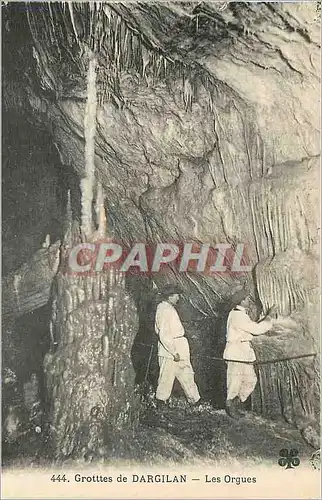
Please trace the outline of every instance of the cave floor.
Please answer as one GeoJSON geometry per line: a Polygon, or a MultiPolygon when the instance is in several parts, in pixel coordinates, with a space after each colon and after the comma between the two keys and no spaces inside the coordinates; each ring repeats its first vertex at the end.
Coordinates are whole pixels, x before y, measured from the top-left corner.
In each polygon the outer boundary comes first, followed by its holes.
{"type": "Polygon", "coordinates": [[[260,464],[264,461],[277,463],[280,450],[294,448],[298,450],[299,457],[306,458],[310,457],[314,450],[306,444],[298,430],[281,420],[269,420],[249,412],[239,420],[234,420],[226,415],[225,411],[216,409],[207,404],[197,408],[187,408],[186,403],[180,402],[177,405],[160,413],[155,410],[146,412],[141,421],[141,431],[137,440],[137,446],[140,451],[137,457],[139,461],[152,463],[168,461],[176,463],[207,464],[224,464],[241,461],[250,465],[260,464]]]}
{"type": "MultiPolygon", "coordinates": [[[[140,424],[136,431],[127,434],[123,433],[116,437],[114,448],[99,463],[125,464],[129,465],[141,463],[149,466],[161,464],[169,465],[184,464],[198,465],[202,464],[214,466],[243,463],[250,466],[259,465],[264,462],[277,464],[280,450],[296,448],[300,459],[307,462],[314,451],[302,438],[300,432],[286,422],[279,420],[269,420],[249,412],[239,420],[234,420],[226,415],[225,411],[221,409],[216,409],[206,403],[198,408],[189,408],[185,401],[178,398],[171,407],[161,412],[150,406],[141,411],[140,418],[140,424]]],[[[42,452],[40,447],[36,455],[27,453],[19,458],[13,457],[9,460],[4,460],[4,466],[11,467],[37,467],[50,465],[50,457],[42,452]]],[[[64,464],[73,464],[75,460],[69,459],[64,464]]]]}

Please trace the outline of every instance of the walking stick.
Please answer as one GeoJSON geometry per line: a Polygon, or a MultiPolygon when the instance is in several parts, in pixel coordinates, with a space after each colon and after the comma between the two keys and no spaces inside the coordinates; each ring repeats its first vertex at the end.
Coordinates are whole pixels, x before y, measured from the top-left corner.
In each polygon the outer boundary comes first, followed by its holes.
{"type": "Polygon", "coordinates": [[[154,349],[154,345],[152,343],[149,356],[147,365],[144,381],[145,383],[147,380],[148,375],[151,361],[152,357],[153,349],[154,349]]]}

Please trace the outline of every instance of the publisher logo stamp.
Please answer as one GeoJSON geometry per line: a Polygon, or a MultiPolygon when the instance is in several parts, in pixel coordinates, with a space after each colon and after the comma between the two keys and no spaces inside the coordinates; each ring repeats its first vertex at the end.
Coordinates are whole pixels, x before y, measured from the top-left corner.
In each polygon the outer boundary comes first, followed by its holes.
{"type": "Polygon", "coordinates": [[[296,467],[300,464],[300,460],[298,457],[298,450],[294,449],[289,450],[287,449],[283,449],[281,450],[280,450],[279,454],[281,458],[278,460],[278,464],[282,467],[284,467],[288,469],[296,467]]]}

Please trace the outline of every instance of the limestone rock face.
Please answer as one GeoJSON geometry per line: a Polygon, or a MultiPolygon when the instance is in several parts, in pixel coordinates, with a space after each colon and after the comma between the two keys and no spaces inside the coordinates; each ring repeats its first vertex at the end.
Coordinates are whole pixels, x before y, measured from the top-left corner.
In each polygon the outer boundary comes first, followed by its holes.
{"type": "MultiPolygon", "coordinates": [[[[175,6],[130,4],[104,5],[98,13],[97,30],[103,29],[115,38],[97,40],[98,67],[97,84],[98,105],[95,142],[95,175],[101,182],[108,197],[108,209],[111,226],[124,241],[172,239],[187,241],[245,243],[253,266],[274,256],[280,286],[296,280],[296,288],[289,297],[275,285],[261,284],[261,266],[257,267],[256,280],[262,304],[267,308],[282,299],[284,312],[297,307],[296,299],[309,285],[312,295],[317,282],[318,218],[319,115],[313,103],[319,101],[319,26],[316,20],[316,5],[312,4],[251,5],[229,5],[223,12],[208,4],[195,10],[188,5],[178,10],[175,6]],[[306,267],[303,260],[313,268],[307,286],[295,278],[298,269],[306,267]],[[154,7],[158,13],[158,22],[153,14],[154,7]],[[289,259],[296,260],[289,270],[289,259]]],[[[86,104],[86,89],[84,85],[87,63],[85,46],[88,42],[85,12],[76,3],[68,15],[73,22],[72,42],[66,43],[56,31],[51,32],[66,59],[73,57],[79,64],[58,74],[59,57],[49,44],[49,37],[36,12],[30,13],[29,20],[34,42],[33,51],[34,63],[43,91],[29,101],[34,113],[52,130],[63,163],[84,175],[84,116],[86,104]],[[49,99],[49,92],[55,92],[56,99],[49,99]]],[[[48,13],[48,22],[61,14],[58,8],[48,13]]]]}
{"type": "MultiPolygon", "coordinates": [[[[66,11],[60,3],[44,6],[43,11],[28,9],[29,42],[25,51],[29,67],[24,81],[25,93],[10,63],[5,84],[7,110],[24,108],[34,123],[40,124],[50,132],[65,170],[75,171],[80,179],[86,174],[84,120],[87,100],[86,77],[91,52],[97,55],[97,99],[95,143],[95,177],[105,191],[109,231],[128,245],[136,241],[196,241],[213,245],[217,243],[245,244],[253,271],[246,276],[201,276],[196,274],[156,276],[154,281],[158,288],[166,281],[180,282],[190,299],[190,313],[182,311],[185,319],[193,324],[190,314],[213,319],[217,327],[198,328],[198,346],[209,345],[201,339],[205,331],[224,336],[224,313],[236,288],[246,283],[257,297],[265,314],[273,305],[278,305],[278,314],[295,318],[298,328],[289,338],[299,338],[302,349],[318,351],[318,293],[319,225],[318,210],[319,162],[320,30],[315,3],[229,3],[224,11],[212,3],[100,3],[92,10],[85,4],[72,2],[66,11]]],[[[106,322],[95,320],[103,317],[106,306],[93,300],[91,312],[73,305],[79,291],[77,285],[60,277],[57,283],[63,307],[54,322],[62,334],[57,355],[47,359],[47,373],[54,377],[50,384],[60,396],[55,408],[55,421],[60,423],[58,433],[64,455],[70,453],[75,443],[64,436],[68,423],[61,420],[60,411],[87,380],[89,385],[76,405],[75,415],[85,422],[101,397],[106,377],[99,364],[103,359],[99,346],[106,322]],[[100,374],[96,382],[90,378],[94,363],[100,374]],[[71,383],[71,374],[80,369],[78,385],[71,383]],[[86,338],[92,338],[88,347],[82,334],[82,325],[87,325],[86,338]]],[[[298,360],[268,370],[260,379],[260,388],[274,395],[274,412],[283,413],[281,399],[298,415],[302,415],[299,402],[308,384],[317,381],[316,365],[307,367],[310,362],[298,360]],[[292,384],[303,376],[303,388],[289,400],[292,384]],[[270,379],[278,380],[274,386],[270,386],[270,379]]],[[[272,337],[257,346],[259,359],[266,359],[268,352],[288,356],[292,350],[291,341],[279,342],[272,337]]],[[[79,215],[75,188],[72,197],[73,213],[79,215]]],[[[7,38],[13,37],[15,28],[10,26],[7,38]]],[[[266,412],[265,403],[256,410],[266,412]]],[[[22,64],[21,49],[16,58],[22,64]]],[[[316,401],[317,389],[310,400],[316,401]]],[[[84,281],[79,289],[87,289],[84,281]]]]}

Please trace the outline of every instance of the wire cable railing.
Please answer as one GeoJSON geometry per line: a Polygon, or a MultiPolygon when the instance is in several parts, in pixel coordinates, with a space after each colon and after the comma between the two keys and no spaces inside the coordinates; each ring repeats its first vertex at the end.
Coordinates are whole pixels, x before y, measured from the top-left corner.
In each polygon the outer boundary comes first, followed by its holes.
{"type": "MultiPolygon", "coordinates": [[[[214,361],[219,362],[225,363],[230,362],[245,364],[256,365],[254,366],[269,364],[284,362],[286,361],[300,359],[317,356],[318,353],[310,353],[306,354],[297,355],[269,360],[262,360],[246,361],[242,360],[228,359],[221,357],[212,356],[206,355],[197,355],[192,356],[195,358],[199,358],[210,359],[214,361]]],[[[148,344],[141,342],[139,342],[134,345],[139,345],[151,348],[150,349],[149,356],[148,358],[146,374],[145,378],[147,378],[149,371],[151,363],[153,352],[156,347],[157,349],[157,344],[148,344]]]]}

